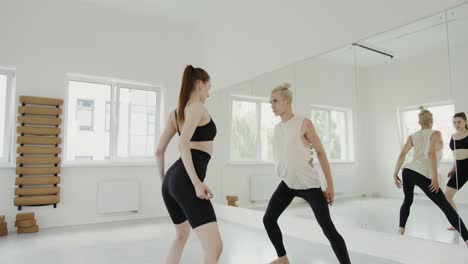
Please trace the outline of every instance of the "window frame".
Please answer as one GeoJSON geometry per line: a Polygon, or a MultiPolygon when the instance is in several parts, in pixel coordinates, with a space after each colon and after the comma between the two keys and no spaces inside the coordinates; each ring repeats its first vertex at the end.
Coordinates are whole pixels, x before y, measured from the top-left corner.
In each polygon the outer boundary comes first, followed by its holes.
{"type": "Polygon", "coordinates": [[[16,72],[14,68],[4,68],[0,67],[0,74],[5,75],[7,79],[6,90],[5,104],[4,137],[4,146],[0,149],[3,157],[0,157],[0,167],[9,167],[14,166],[14,148],[16,140],[15,139],[15,133],[14,129],[15,123],[15,117],[16,113],[14,108],[18,106],[18,104],[15,99],[16,79],[16,72]]]}
{"type": "MultiPolygon", "coordinates": [[[[312,111],[316,110],[320,111],[324,111],[328,112],[328,122],[331,123],[331,113],[332,111],[344,113],[345,117],[345,140],[344,144],[345,150],[345,159],[332,159],[328,152],[327,146],[324,146],[324,150],[326,151],[329,163],[339,164],[353,163],[355,162],[355,154],[354,137],[353,112],[352,108],[341,107],[337,106],[329,106],[310,104],[308,110],[308,117],[315,126],[314,120],[311,119],[312,111]]],[[[319,163],[317,159],[314,159],[314,165],[319,163]]],[[[323,138],[320,138],[322,143],[323,145],[323,138]]]]}
{"type": "Polygon", "coordinates": [[[120,88],[125,88],[135,90],[151,91],[156,93],[156,107],[154,139],[153,149],[155,150],[162,132],[164,111],[164,90],[163,85],[138,82],[113,78],[92,76],[79,74],[68,73],[65,83],[66,90],[64,116],[63,142],[64,158],[63,167],[72,167],[109,166],[113,165],[124,166],[139,166],[143,165],[154,166],[155,153],[151,156],[127,157],[118,157],[118,151],[119,118],[120,92],[120,88]],[[69,109],[68,105],[70,84],[72,81],[106,85],[110,85],[110,130],[104,132],[109,134],[109,159],[88,161],[82,161],[70,160],[67,156],[68,142],[67,138],[68,132],[68,123],[69,109]]]}
{"type": "Polygon", "coordinates": [[[252,96],[240,95],[232,94],[234,95],[230,95],[229,103],[230,107],[229,114],[230,112],[230,118],[229,143],[228,164],[236,165],[249,164],[255,165],[258,164],[274,164],[273,160],[262,160],[261,146],[262,142],[261,135],[261,121],[261,104],[264,103],[270,104],[270,99],[268,98],[252,96]],[[257,137],[256,144],[256,155],[255,159],[246,159],[236,160],[231,156],[231,152],[230,150],[232,142],[233,118],[233,101],[240,101],[254,103],[256,104],[256,123],[257,127],[256,136],[257,137]]]}

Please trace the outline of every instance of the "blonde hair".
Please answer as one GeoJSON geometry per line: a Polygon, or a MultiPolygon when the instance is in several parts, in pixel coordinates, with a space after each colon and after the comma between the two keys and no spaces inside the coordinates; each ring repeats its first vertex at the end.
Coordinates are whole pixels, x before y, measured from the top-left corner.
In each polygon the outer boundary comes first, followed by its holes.
{"type": "Polygon", "coordinates": [[[433,116],[431,112],[423,107],[424,106],[420,106],[419,109],[420,111],[418,115],[419,119],[419,124],[422,125],[428,125],[433,122],[433,116]]]}
{"type": "Polygon", "coordinates": [[[291,101],[292,101],[293,95],[291,89],[290,91],[291,84],[289,83],[284,83],[272,89],[271,94],[275,93],[276,92],[281,92],[282,95],[287,98],[291,101]]]}

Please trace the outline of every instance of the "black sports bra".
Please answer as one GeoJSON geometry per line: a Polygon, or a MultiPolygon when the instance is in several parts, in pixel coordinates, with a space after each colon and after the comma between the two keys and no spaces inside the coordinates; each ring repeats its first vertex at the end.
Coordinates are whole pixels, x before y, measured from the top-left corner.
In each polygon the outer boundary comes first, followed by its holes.
{"type": "MultiPolygon", "coordinates": [[[[202,142],[203,141],[212,141],[215,137],[217,133],[217,129],[215,124],[213,120],[210,115],[210,122],[202,126],[197,126],[192,137],[190,141],[202,142]]],[[[175,110],[175,116],[177,131],[179,135],[181,134],[179,128],[177,120],[177,110],[175,110]]]]}
{"type": "Polygon", "coordinates": [[[450,143],[449,145],[452,151],[456,148],[457,149],[468,149],[468,136],[465,136],[464,138],[457,140],[456,139],[454,143],[453,137],[451,138],[450,143]]]}

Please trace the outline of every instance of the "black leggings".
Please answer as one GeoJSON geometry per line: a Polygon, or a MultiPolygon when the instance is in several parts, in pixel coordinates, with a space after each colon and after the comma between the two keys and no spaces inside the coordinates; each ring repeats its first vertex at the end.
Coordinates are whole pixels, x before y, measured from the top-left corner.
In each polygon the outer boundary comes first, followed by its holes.
{"type": "MultiPolygon", "coordinates": [[[[210,201],[201,199],[196,196],[195,189],[181,159],[179,158],[169,169],[165,174],[162,186],[162,193],[165,204],[171,218],[174,224],[180,224],[188,220],[190,225],[194,229],[200,226],[217,220],[215,214],[214,210],[210,201]]],[[[191,149],[192,160],[197,174],[201,181],[203,181],[205,177],[208,164],[210,157],[208,153],[195,149],[191,149]]]]}
{"type": "Polygon", "coordinates": [[[412,170],[408,169],[403,169],[402,176],[403,174],[403,186],[404,194],[405,198],[400,210],[400,227],[403,228],[405,227],[410,213],[410,208],[413,202],[414,192],[414,187],[418,186],[443,212],[452,226],[457,228],[462,237],[464,241],[468,241],[468,232],[463,222],[456,211],[450,204],[447,200],[442,190],[440,190],[436,193],[430,191],[431,180],[416,172],[412,170]]]}
{"type": "Polygon", "coordinates": [[[331,243],[332,248],[341,264],[346,264],[351,263],[345,242],[341,235],[337,231],[331,219],[328,204],[321,188],[314,188],[303,190],[297,190],[291,189],[282,181],[272,196],[270,200],[266,211],[263,220],[268,235],[276,250],[278,257],[286,256],[286,251],[284,247],[282,235],[280,228],[277,221],[280,216],[296,196],[302,198],[308,202],[311,207],[316,218],[325,235],[331,243]]]}
{"type": "Polygon", "coordinates": [[[468,159],[463,159],[465,160],[457,160],[456,163],[456,174],[451,177],[447,183],[447,186],[457,190],[459,190],[465,185],[468,180],[468,159]]]}

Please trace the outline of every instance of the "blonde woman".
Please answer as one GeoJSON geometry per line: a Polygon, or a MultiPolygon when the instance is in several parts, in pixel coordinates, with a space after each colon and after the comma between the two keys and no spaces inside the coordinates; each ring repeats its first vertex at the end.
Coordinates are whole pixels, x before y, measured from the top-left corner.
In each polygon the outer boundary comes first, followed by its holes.
{"type": "Polygon", "coordinates": [[[419,115],[419,124],[422,129],[409,136],[406,143],[400,153],[394,172],[394,183],[400,189],[403,184],[404,200],[400,210],[400,227],[399,232],[402,236],[405,232],[405,228],[410,212],[410,208],[413,202],[414,192],[415,186],[418,186],[443,212],[452,225],[459,227],[459,231],[464,241],[468,244],[468,232],[461,218],[459,223],[459,216],[455,210],[447,200],[443,192],[439,190],[438,169],[438,164],[441,158],[443,144],[440,131],[432,130],[433,122],[433,118],[431,112],[421,107],[419,115]],[[402,173],[403,177],[403,181],[397,176],[405,160],[407,154],[412,148],[414,149],[413,160],[404,167],[402,173]]]}

